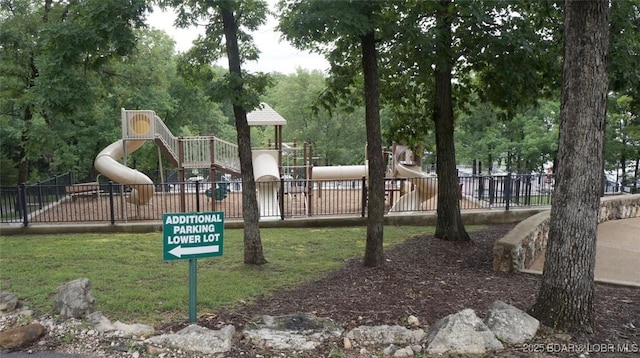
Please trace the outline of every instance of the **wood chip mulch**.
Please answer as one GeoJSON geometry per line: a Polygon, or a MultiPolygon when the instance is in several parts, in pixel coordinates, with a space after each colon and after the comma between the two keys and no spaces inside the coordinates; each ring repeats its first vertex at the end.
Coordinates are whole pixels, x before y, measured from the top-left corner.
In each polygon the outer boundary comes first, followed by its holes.
{"type": "MultiPolygon", "coordinates": [[[[468,243],[449,242],[436,239],[431,235],[423,235],[412,238],[401,244],[385,250],[385,266],[378,268],[365,268],[360,259],[349,260],[342,268],[318,280],[277,292],[267,297],[258,297],[255,302],[217,313],[216,320],[203,318],[197,323],[214,328],[223,324],[234,324],[239,332],[251,319],[264,314],[281,315],[303,312],[311,312],[320,317],[328,317],[343,324],[347,330],[362,325],[406,325],[409,314],[417,317],[423,326],[430,326],[447,315],[472,307],[481,319],[494,301],[499,300],[527,311],[535,301],[540,283],[540,276],[518,273],[497,273],[492,270],[492,251],[494,242],[506,234],[515,225],[495,225],[479,231],[471,232],[472,241],[468,243]]],[[[580,356],[574,352],[555,352],[564,348],[577,350],[572,344],[587,341],[591,344],[616,344],[625,344],[631,348],[640,345],[640,289],[596,284],[596,325],[594,335],[577,339],[543,326],[531,344],[557,344],[551,349],[544,349],[540,353],[526,352],[522,346],[512,347],[498,354],[504,356],[540,357],[553,356],[580,356]]],[[[336,342],[301,357],[327,357],[338,350],[343,357],[358,356],[357,351],[345,352],[340,342],[336,342]]],[[[262,352],[247,346],[241,340],[235,349],[237,354],[256,354],[271,356],[268,352],[262,352]]],[[[607,351],[603,356],[594,351],[587,356],[620,357],[636,356],[632,354],[607,351]]]]}

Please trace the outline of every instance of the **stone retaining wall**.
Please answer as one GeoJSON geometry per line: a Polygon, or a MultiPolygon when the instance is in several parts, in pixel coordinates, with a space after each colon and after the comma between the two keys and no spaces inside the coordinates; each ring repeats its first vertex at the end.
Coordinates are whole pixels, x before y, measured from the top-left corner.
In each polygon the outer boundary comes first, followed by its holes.
{"type": "MultiPolygon", "coordinates": [[[[515,228],[495,243],[493,253],[493,267],[495,271],[508,272],[529,268],[539,254],[545,250],[549,232],[550,210],[547,210],[522,221],[515,228]]],[[[634,195],[622,195],[603,197],[600,204],[599,223],[612,220],[640,217],[640,194],[634,195]]]]}

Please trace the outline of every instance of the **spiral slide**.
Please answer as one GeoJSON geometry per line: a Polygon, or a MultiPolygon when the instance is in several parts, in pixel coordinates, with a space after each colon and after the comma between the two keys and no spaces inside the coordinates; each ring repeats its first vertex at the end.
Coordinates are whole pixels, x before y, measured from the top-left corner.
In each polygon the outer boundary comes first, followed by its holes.
{"type": "Polygon", "coordinates": [[[122,108],[121,113],[123,125],[123,138],[125,133],[129,133],[138,139],[124,141],[123,139],[119,140],[109,145],[99,153],[94,161],[94,168],[99,172],[115,182],[127,185],[132,188],[131,194],[126,200],[132,204],[141,205],[146,204],[154,194],[154,188],[152,180],[143,173],[119,163],[118,160],[131,153],[139,149],[145,143],[146,139],[152,138],[155,129],[153,123],[154,112],[150,111],[130,111],[132,115],[127,115],[127,111],[122,108]]]}
{"type": "Polygon", "coordinates": [[[405,162],[398,160],[402,155],[409,154],[410,151],[405,146],[397,146],[397,151],[394,156],[394,162],[397,173],[397,177],[408,178],[414,185],[414,190],[400,197],[393,205],[389,212],[405,212],[418,211],[423,203],[437,195],[438,183],[436,177],[422,171],[421,167],[417,165],[413,165],[412,161],[405,162]]]}
{"type": "Polygon", "coordinates": [[[123,140],[118,140],[105,148],[98,154],[94,162],[96,170],[115,182],[128,185],[132,188],[131,195],[127,198],[128,202],[139,205],[145,204],[150,200],[154,193],[153,181],[147,176],[139,171],[128,167],[118,162],[125,154],[125,147],[127,155],[137,150],[144,144],[145,140],[130,140],[126,142],[126,147],[123,140]]]}
{"type": "Polygon", "coordinates": [[[280,207],[278,201],[278,185],[274,185],[274,181],[278,181],[280,177],[277,157],[279,152],[275,150],[253,150],[252,154],[254,174],[254,178],[256,182],[258,203],[260,212],[260,219],[264,221],[267,220],[280,220],[280,207]]]}
{"type": "Polygon", "coordinates": [[[422,203],[434,197],[437,193],[437,179],[429,174],[422,172],[421,168],[417,166],[409,166],[401,164],[397,164],[398,177],[413,178],[418,178],[416,179],[408,179],[415,185],[415,189],[399,198],[394,204],[390,210],[390,212],[408,212],[420,210],[422,203]]]}

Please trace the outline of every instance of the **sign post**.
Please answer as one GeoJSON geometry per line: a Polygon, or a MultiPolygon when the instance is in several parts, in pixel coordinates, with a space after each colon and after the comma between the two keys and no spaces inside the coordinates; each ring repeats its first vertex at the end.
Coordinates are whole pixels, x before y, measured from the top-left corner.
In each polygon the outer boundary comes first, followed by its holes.
{"type": "Polygon", "coordinates": [[[196,322],[197,292],[197,258],[221,256],[223,252],[224,212],[205,212],[203,213],[163,213],[163,260],[170,260],[189,259],[189,322],[196,322]]]}
{"type": "Polygon", "coordinates": [[[189,322],[194,323],[197,321],[197,259],[189,259],[189,322]]]}

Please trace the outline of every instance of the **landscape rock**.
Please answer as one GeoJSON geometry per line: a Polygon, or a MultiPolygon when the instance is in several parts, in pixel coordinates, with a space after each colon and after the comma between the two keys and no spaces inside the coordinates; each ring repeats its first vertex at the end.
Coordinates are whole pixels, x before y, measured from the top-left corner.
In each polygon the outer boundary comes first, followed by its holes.
{"type": "Polygon", "coordinates": [[[154,328],[148,325],[140,324],[126,324],[119,321],[113,323],[99,311],[86,315],[86,320],[93,325],[96,331],[103,332],[119,331],[122,336],[136,336],[147,337],[151,335],[155,332],[154,328]]]}
{"type": "Polygon", "coordinates": [[[231,325],[225,326],[218,330],[213,330],[193,324],[175,333],[156,336],[147,339],[145,342],[158,345],[168,345],[180,348],[186,350],[199,352],[207,354],[227,353],[232,347],[232,338],[235,332],[235,327],[231,325]]]}
{"type": "Polygon", "coordinates": [[[117,321],[113,325],[114,329],[122,332],[126,336],[139,336],[148,337],[154,333],[153,327],[147,325],[141,324],[127,324],[117,321]]]}
{"type": "Polygon", "coordinates": [[[13,349],[26,347],[39,340],[47,332],[43,325],[36,323],[31,324],[8,329],[0,333],[0,346],[4,349],[13,349]]]}
{"type": "Polygon", "coordinates": [[[393,344],[391,344],[383,350],[383,355],[388,356],[393,356],[399,348],[399,347],[393,344]]]}
{"type": "Polygon", "coordinates": [[[396,350],[396,351],[393,355],[393,357],[398,358],[414,357],[414,352],[411,347],[406,347],[396,350]]]}
{"type": "Polygon", "coordinates": [[[91,313],[86,316],[87,321],[94,326],[94,329],[100,332],[108,332],[116,330],[113,325],[109,319],[103,315],[101,311],[97,311],[91,313]]]}
{"type": "Polygon", "coordinates": [[[347,337],[356,343],[361,346],[377,346],[390,344],[403,345],[421,344],[427,336],[424,330],[420,329],[411,330],[401,326],[394,326],[383,325],[379,326],[359,326],[347,333],[347,337]]]}
{"type": "Polygon", "coordinates": [[[442,354],[446,353],[469,354],[484,354],[488,350],[496,350],[504,348],[502,344],[495,336],[491,330],[477,317],[472,309],[466,309],[457,313],[449,315],[438,321],[428,335],[426,352],[430,354],[442,354]]]}
{"type": "Polygon", "coordinates": [[[420,323],[418,318],[412,315],[410,315],[407,319],[407,323],[412,327],[420,327],[420,323]]]}
{"type": "Polygon", "coordinates": [[[498,339],[509,344],[517,344],[522,343],[534,337],[539,326],[539,321],[525,312],[513,306],[507,304],[501,301],[495,301],[487,313],[484,322],[493,332],[498,339]]]}
{"type": "Polygon", "coordinates": [[[243,332],[248,341],[262,348],[282,350],[312,350],[330,338],[339,338],[345,330],[328,318],[319,318],[312,314],[308,313],[299,313],[295,314],[275,317],[266,315],[261,317],[258,321],[248,325],[243,332]]]}
{"type": "MultiPolygon", "coordinates": [[[[537,321],[531,321],[533,329],[520,323],[529,320],[528,315],[514,307],[497,300],[490,309],[483,323],[470,308],[446,317],[439,321],[427,336],[425,328],[411,329],[401,326],[360,326],[343,335],[344,329],[329,318],[317,318],[314,314],[302,313],[275,317],[264,315],[257,321],[248,324],[242,334],[249,344],[267,350],[295,351],[312,350],[328,341],[337,342],[341,337],[344,350],[358,350],[362,356],[371,355],[367,348],[383,349],[382,354],[388,357],[411,357],[422,354],[486,354],[488,350],[504,349],[496,334],[507,343],[535,335],[537,321]],[[515,338],[507,334],[515,334],[515,338]]],[[[100,312],[93,312],[86,315],[82,321],[73,318],[62,321],[52,315],[33,326],[33,330],[22,327],[13,328],[0,334],[0,346],[4,349],[17,349],[29,346],[36,342],[44,345],[42,336],[62,337],[70,331],[82,346],[103,346],[105,350],[96,351],[96,357],[110,356],[110,351],[126,352],[130,358],[145,352],[159,357],[182,356],[193,354],[216,355],[231,352],[235,333],[235,326],[226,326],[219,330],[213,330],[196,325],[191,325],[176,333],[158,335],[144,339],[156,333],[151,326],[118,322],[113,323],[100,312]],[[19,340],[14,337],[14,329],[25,329],[19,340]],[[87,328],[87,322],[93,326],[87,328]]],[[[9,315],[0,316],[0,330],[16,324],[20,317],[15,311],[9,315]]]]}
{"type": "Polygon", "coordinates": [[[94,312],[95,300],[91,290],[91,285],[88,278],[80,278],[58,287],[54,297],[54,310],[62,316],[76,318],[82,318],[91,313],[94,312]]]}
{"type": "Polygon", "coordinates": [[[20,304],[18,299],[17,296],[11,293],[5,292],[0,291],[0,312],[11,312],[15,310],[16,308],[20,307],[20,304]]]}

